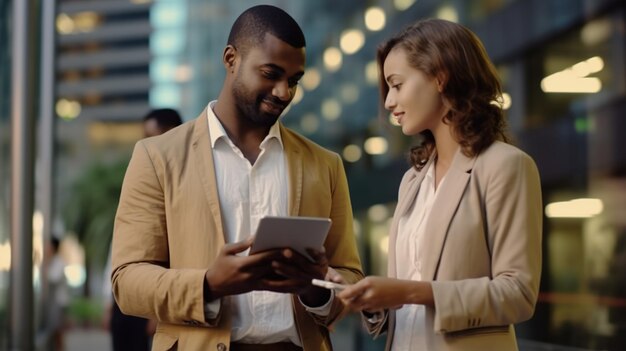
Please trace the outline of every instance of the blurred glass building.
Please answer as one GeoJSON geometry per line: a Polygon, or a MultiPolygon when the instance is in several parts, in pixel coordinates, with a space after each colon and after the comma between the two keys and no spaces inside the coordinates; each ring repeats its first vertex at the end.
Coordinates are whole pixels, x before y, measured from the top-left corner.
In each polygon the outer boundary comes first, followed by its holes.
{"type": "MultiPolygon", "coordinates": [[[[503,105],[516,144],[534,158],[541,173],[545,215],[541,293],[534,318],[516,327],[521,350],[553,349],[626,350],[626,152],[626,63],[626,3],[622,0],[419,0],[319,1],[267,0],[289,12],[303,27],[307,41],[307,69],[292,105],[282,122],[344,157],[355,214],[355,227],[366,274],[386,274],[387,232],[402,174],[407,168],[406,153],[414,141],[404,136],[379,107],[375,50],[383,40],[419,18],[437,17],[459,22],[474,30],[484,43],[502,78],[504,88],[503,105]]],[[[195,118],[218,93],[224,76],[221,58],[231,24],[244,9],[261,1],[174,0],[59,0],[56,15],[57,51],[55,112],[58,117],[55,132],[58,145],[55,208],[63,209],[85,167],[96,159],[106,164],[128,156],[135,141],[141,137],[140,119],[152,107],[178,108],[187,121],[195,118]]],[[[0,0],[0,350],[7,349],[10,254],[9,215],[10,171],[10,39],[12,31],[9,0],[0,0]]],[[[385,339],[373,341],[362,331],[358,319],[350,316],[338,326],[333,338],[338,350],[381,350],[385,339]]],[[[60,209],[54,218],[63,221],[60,209]]]]}

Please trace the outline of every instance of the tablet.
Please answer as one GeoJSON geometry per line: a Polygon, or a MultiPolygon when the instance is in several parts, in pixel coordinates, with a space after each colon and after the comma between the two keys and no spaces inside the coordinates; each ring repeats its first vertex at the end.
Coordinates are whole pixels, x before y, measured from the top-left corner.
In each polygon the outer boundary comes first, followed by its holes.
{"type": "Polygon", "coordinates": [[[270,249],[283,248],[290,248],[311,259],[306,250],[308,248],[312,248],[317,250],[321,250],[331,225],[331,219],[327,218],[311,217],[294,217],[266,216],[261,219],[257,228],[254,241],[248,254],[252,254],[270,249]]]}

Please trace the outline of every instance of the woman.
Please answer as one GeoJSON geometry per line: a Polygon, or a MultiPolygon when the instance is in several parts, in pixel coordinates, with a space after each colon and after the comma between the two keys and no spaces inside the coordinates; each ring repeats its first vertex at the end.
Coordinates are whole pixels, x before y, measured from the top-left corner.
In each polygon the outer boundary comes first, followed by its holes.
{"type": "Polygon", "coordinates": [[[411,151],[411,166],[400,183],[398,203],[390,230],[388,277],[368,277],[337,294],[350,308],[363,311],[369,331],[376,335],[388,330],[387,350],[517,350],[513,324],[529,319],[533,314],[538,292],[541,264],[542,208],[539,175],[533,160],[520,150],[506,143],[505,122],[498,102],[502,90],[495,70],[478,38],[465,27],[448,21],[431,19],[417,22],[383,44],[378,51],[381,93],[385,108],[391,111],[406,135],[419,136],[423,142],[411,151]]]}

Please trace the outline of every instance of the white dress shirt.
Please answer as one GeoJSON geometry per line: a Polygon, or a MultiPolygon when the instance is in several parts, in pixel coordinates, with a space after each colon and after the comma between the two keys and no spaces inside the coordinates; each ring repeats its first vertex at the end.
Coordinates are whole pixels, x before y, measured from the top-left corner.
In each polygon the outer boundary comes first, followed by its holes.
{"type": "MultiPolygon", "coordinates": [[[[434,164],[428,170],[421,184],[416,198],[410,210],[405,213],[399,220],[398,234],[395,250],[397,258],[407,258],[397,260],[396,269],[398,279],[422,281],[420,247],[427,233],[424,233],[425,224],[430,214],[437,193],[434,180],[434,164]]],[[[425,322],[425,305],[407,304],[396,311],[396,319],[392,351],[421,350],[426,350],[427,346],[425,342],[426,327],[425,322]]],[[[444,184],[442,179],[437,190],[444,184]]]]}
{"type": "MultiPolygon", "coordinates": [[[[254,234],[261,218],[266,215],[281,216],[288,216],[288,199],[289,187],[287,165],[278,123],[274,123],[266,137],[260,144],[260,153],[253,165],[246,159],[241,151],[229,138],[220,122],[213,112],[213,107],[216,101],[212,101],[207,108],[207,116],[211,140],[213,158],[224,231],[228,243],[241,241],[254,234]]],[[[291,295],[266,291],[253,291],[251,292],[232,296],[232,331],[231,340],[251,344],[263,344],[281,342],[291,342],[301,347],[301,343],[294,321],[291,295]]],[[[329,315],[332,297],[324,306],[306,309],[319,315],[329,315]]],[[[207,312],[219,310],[219,299],[209,304],[207,312]]],[[[248,255],[246,251],[240,255],[248,255]]]]}

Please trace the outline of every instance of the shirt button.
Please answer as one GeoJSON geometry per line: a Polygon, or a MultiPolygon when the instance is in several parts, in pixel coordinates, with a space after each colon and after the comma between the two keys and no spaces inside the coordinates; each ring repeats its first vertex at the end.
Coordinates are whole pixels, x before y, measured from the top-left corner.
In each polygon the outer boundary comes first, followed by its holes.
{"type": "Polygon", "coordinates": [[[217,350],[220,351],[226,351],[227,349],[225,344],[223,343],[218,343],[217,346],[217,350]]]}

